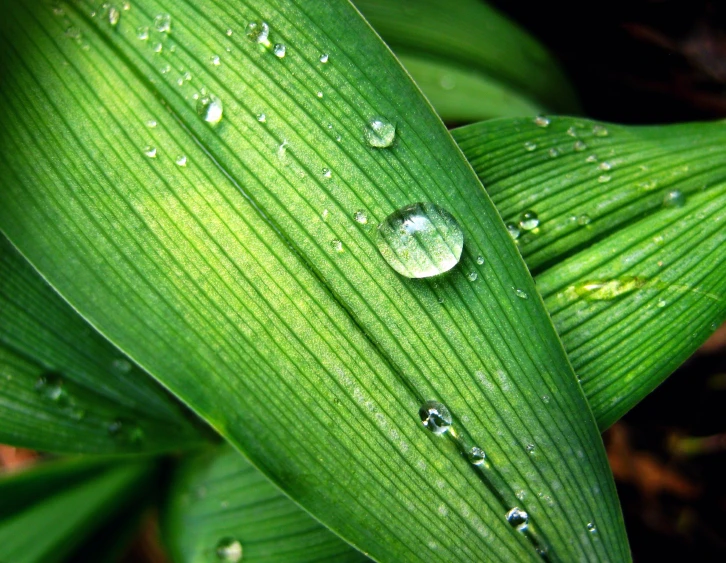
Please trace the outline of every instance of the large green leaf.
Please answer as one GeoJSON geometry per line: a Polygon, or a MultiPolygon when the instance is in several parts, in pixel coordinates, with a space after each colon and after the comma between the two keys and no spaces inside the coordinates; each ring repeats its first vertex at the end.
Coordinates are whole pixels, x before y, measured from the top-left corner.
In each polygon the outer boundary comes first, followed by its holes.
{"type": "Polygon", "coordinates": [[[626,127],[568,118],[497,120],[455,130],[454,134],[506,221],[517,223],[529,209],[539,214],[540,227],[519,237],[519,247],[530,268],[537,273],[536,282],[602,430],[606,428],[646,396],[705,341],[726,318],[726,124],[722,122],[653,127],[626,127]]]}
{"type": "Polygon", "coordinates": [[[0,391],[0,442],[44,451],[110,453],[158,451],[193,446],[203,441],[202,433],[178,403],[77,315],[0,234],[0,391]]]}
{"type": "MultiPolygon", "coordinates": [[[[555,112],[575,112],[578,108],[575,95],[559,65],[541,44],[498,11],[481,0],[355,0],[355,4],[391,48],[406,62],[409,56],[450,69],[444,83],[455,87],[442,90],[428,80],[419,83],[446,120],[459,118],[447,111],[459,96],[458,85],[471,95],[473,75],[490,83],[489,90],[494,88],[509,91],[517,106],[528,100],[531,105],[544,105],[555,112]]],[[[419,66],[407,67],[417,81],[427,78],[428,72],[420,72],[419,66]]],[[[491,104],[490,100],[482,99],[481,111],[491,104]]],[[[489,95],[481,84],[475,87],[484,95],[489,95]]],[[[500,116],[515,115],[508,110],[500,116]]]]}
{"type": "Polygon", "coordinates": [[[217,551],[236,553],[241,552],[244,563],[260,562],[309,563],[322,561],[341,563],[370,561],[367,557],[354,549],[313,519],[285,496],[230,446],[204,452],[181,461],[172,476],[168,500],[162,513],[162,531],[174,561],[194,563],[214,560],[217,551]]]}
{"type": "Polygon", "coordinates": [[[64,4],[53,12],[11,3],[2,24],[2,74],[0,227],[55,288],[99,330],[195,410],[295,500],[354,545],[382,561],[416,561],[428,556],[454,561],[538,559],[533,543],[552,560],[595,559],[615,561],[629,558],[613,484],[595,422],[525,266],[492,205],[453,140],[392,55],[350,5],[344,2],[155,2],[147,0],[122,11],[64,4]],[[387,266],[377,249],[374,226],[397,208],[419,201],[443,205],[462,225],[466,246],[460,267],[434,281],[404,279],[387,266]],[[446,403],[454,416],[453,430],[439,437],[422,427],[418,408],[432,398],[446,403]],[[365,127],[377,115],[396,124],[395,143],[378,150],[366,144],[365,127]],[[204,121],[210,93],[224,101],[224,117],[216,129],[204,121]],[[510,526],[504,515],[517,504],[530,514],[529,528],[510,526]],[[270,22],[269,37],[258,43],[247,38],[245,26],[270,22]],[[486,449],[488,463],[471,464],[465,455],[474,446],[486,449]]]}
{"type": "Polygon", "coordinates": [[[0,561],[16,563],[49,563],[65,561],[74,550],[116,512],[139,502],[148,491],[153,467],[147,463],[123,464],[116,467],[100,467],[96,461],[74,461],[53,462],[17,475],[3,476],[0,480],[0,498],[14,509],[8,511],[3,505],[0,520],[0,561]],[[37,495],[38,489],[46,493],[42,498],[37,495]]]}

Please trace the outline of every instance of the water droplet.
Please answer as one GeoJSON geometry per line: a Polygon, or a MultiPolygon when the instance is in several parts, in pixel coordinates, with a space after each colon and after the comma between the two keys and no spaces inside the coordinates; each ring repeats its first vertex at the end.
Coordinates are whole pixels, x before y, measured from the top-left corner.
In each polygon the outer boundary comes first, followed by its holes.
{"type": "Polygon", "coordinates": [[[321,214],[321,217],[323,221],[327,221],[328,215],[329,215],[329,211],[328,209],[324,209],[321,214]]]}
{"type": "Polygon", "coordinates": [[[558,149],[556,148],[550,148],[548,152],[549,156],[553,158],[558,156],[560,154],[558,149]]]}
{"type": "Polygon", "coordinates": [[[477,280],[478,276],[479,275],[475,272],[470,272],[467,277],[469,280],[469,281],[473,282],[477,280]]]}
{"type": "Polygon", "coordinates": [[[587,145],[582,141],[579,140],[574,143],[573,147],[575,151],[580,152],[581,152],[587,149],[587,145]]]}
{"type": "Polygon", "coordinates": [[[479,466],[486,464],[486,455],[484,451],[480,448],[475,446],[470,449],[468,454],[468,458],[470,462],[474,465],[479,466]]]}
{"type": "Polygon", "coordinates": [[[439,275],[451,269],[459,262],[463,248],[463,230],[454,217],[444,209],[432,203],[416,203],[404,207],[391,214],[377,227],[377,247],[387,262],[397,273],[410,278],[423,278],[439,275]]]}
{"type": "Polygon", "coordinates": [[[69,38],[78,40],[82,37],[81,30],[76,27],[71,26],[66,29],[65,34],[69,38]]]}
{"type": "Polygon", "coordinates": [[[527,444],[526,449],[526,451],[530,454],[534,454],[535,452],[535,445],[530,443],[531,444],[527,444]]]}
{"type": "Polygon", "coordinates": [[[40,376],[36,382],[34,388],[39,395],[45,399],[57,403],[64,402],[67,397],[63,385],[63,379],[61,375],[53,372],[49,372],[40,376]]]}
{"type": "Polygon", "coordinates": [[[54,5],[52,9],[54,15],[58,16],[62,16],[66,14],[64,10],[61,6],[57,5],[54,5]]]}
{"type": "Polygon", "coordinates": [[[144,153],[147,157],[151,158],[155,158],[157,155],[157,151],[156,147],[151,146],[147,145],[144,149],[144,153]]]}
{"type": "Polygon", "coordinates": [[[679,190],[671,190],[666,193],[664,197],[663,204],[666,207],[683,207],[686,202],[686,198],[684,194],[679,190]]]}
{"type": "Polygon", "coordinates": [[[517,530],[521,532],[526,531],[528,524],[528,513],[518,507],[514,507],[505,514],[505,517],[509,524],[517,530]]]}
{"type": "Polygon", "coordinates": [[[184,155],[179,155],[175,161],[177,165],[182,166],[186,166],[187,162],[187,157],[184,155]]]}
{"type": "Polygon", "coordinates": [[[323,98],[323,93],[322,91],[318,91],[316,94],[317,97],[319,98],[323,98]]]}
{"type": "Polygon", "coordinates": [[[246,34],[248,38],[254,42],[268,46],[270,44],[268,40],[269,32],[270,31],[269,26],[266,22],[262,21],[250,22],[246,29],[246,34]]]}
{"type": "Polygon", "coordinates": [[[218,66],[221,64],[221,60],[219,56],[220,55],[213,55],[210,59],[211,64],[214,66],[218,66]]]}
{"type": "Polygon", "coordinates": [[[574,287],[576,294],[591,300],[611,300],[641,288],[648,281],[644,278],[639,276],[625,276],[625,277],[608,280],[586,282],[574,287]]]}
{"type": "Polygon", "coordinates": [[[597,136],[598,137],[602,137],[606,136],[610,133],[609,132],[606,127],[605,127],[601,125],[595,125],[592,130],[593,135],[597,136]]]}
{"type": "Polygon", "coordinates": [[[657,306],[660,308],[664,308],[667,303],[664,299],[660,298],[657,302],[657,306]]]}
{"type": "Polygon", "coordinates": [[[344,249],[342,241],[335,239],[330,242],[331,247],[334,251],[338,253],[343,253],[344,249]]]}
{"type": "Polygon", "coordinates": [[[281,59],[285,57],[286,53],[286,48],[284,44],[275,44],[274,49],[273,47],[273,52],[275,56],[281,59]]]}
{"type": "Polygon", "coordinates": [[[154,22],[154,26],[156,30],[162,33],[170,33],[171,29],[171,16],[168,14],[160,14],[155,17],[154,22]]]}
{"type": "Polygon", "coordinates": [[[329,59],[329,55],[327,54],[321,54],[319,58],[319,61],[324,64],[328,63],[329,59]]]}
{"type": "Polygon", "coordinates": [[[658,183],[656,179],[652,179],[646,181],[639,184],[639,187],[645,190],[645,191],[649,191],[654,189],[656,188],[658,183]]]}
{"type": "Polygon", "coordinates": [[[265,113],[261,113],[257,115],[257,118],[258,122],[263,123],[267,122],[266,121],[266,117],[265,113]]]}
{"type": "Polygon", "coordinates": [[[529,210],[522,213],[519,223],[520,227],[525,230],[530,231],[537,228],[539,225],[539,219],[537,214],[533,210],[529,210]]]}
{"type": "Polygon", "coordinates": [[[157,122],[155,120],[151,119],[146,122],[146,125],[151,128],[155,128],[157,126],[157,122]]]}
{"type": "Polygon", "coordinates": [[[536,150],[537,146],[536,143],[529,141],[528,141],[524,143],[524,147],[527,151],[531,152],[535,150],[536,150]]]}
{"type": "Polygon", "coordinates": [[[589,155],[585,160],[587,161],[585,162],[591,163],[596,162],[598,159],[596,155],[589,155]]]}
{"type": "Polygon", "coordinates": [[[162,43],[156,43],[153,47],[153,51],[158,54],[162,52],[163,51],[163,47],[162,43]]]}
{"type": "Polygon", "coordinates": [[[220,540],[216,546],[216,553],[218,560],[232,563],[236,563],[242,560],[243,554],[243,549],[241,543],[236,539],[227,537],[220,540]]]}
{"type": "Polygon", "coordinates": [[[576,137],[577,136],[577,132],[574,126],[570,126],[567,130],[567,134],[572,137],[576,137]]]}
{"type": "Polygon", "coordinates": [[[136,35],[139,40],[143,40],[144,41],[148,40],[149,36],[149,28],[146,26],[142,26],[137,28],[137,31],[136,35]]]}
{"type": "Polygon", "coordinates": [[[282,143],[278,146],[277,152],[277,156],[279,159],[284,161],[286,157],[288,142],[285,138],[282,143]]]}
{"type": "Polygon", "coordinates": [[[545,404],[549,404],[550,400],[550,397],[548,395],[544,395],[542,396],[542,400],[545,404]]]}
{"type": "Polygon", "coordinates": [[[485,261],[483,257],[484,256],[479,255],[478,257],[477,255],[476,261],[478,265],[483,265],[485,261]]]}
{"type": "Polygon", "coordinates": [[[332,177],[332,173],[330,169],[328,168],[324,168],[323,167],[322,172],[323,177],[327,178],[331,178],[332,177]]]}
{"type": "Polygon", "coordinates": [[[598,178],[598,182],[601,183],[606,183],[608,182],[613,178],[609,175],[600,175],[598,178]]]}
{"type": "Polygon", "coordinates": [[[605,161],[604,161],[600,163],[598,167],[600,170],[607,171],[611,169],[613,167],[612,166],[609,162],[605,161]]]}
{"type": "Polygon", "coordinates": [[[233,35],[233,31],[232,29],[228,29],[225,31],[225,35],[228,37],[231,37],[233,35]]]}
{"type": "Polygon", "coordinates": [[[359,223],[362,224],[367,224],[368,220],[367,216],[365,212],[361,210],[362,211],[356,211],[353,216],[354,220],[359,223]]]}
{"type": "Polygon", "coordinates": [[[395,140],[396,130],[396,126],[385,118],[381,117],[374,117],[369,123],[365,131],[366,140],[371,147],[378,148],[386,148],[391,146],[395,140]]]}
{"type": "Polygon", "coordinates": [[[223,113],[223,106],[221,100],[215,95],[202,92],[197,101],[196,107],[197,113],[201,116],[203,120],[213,125],[217,124],[221,121],[223,113]]]}
{"type": "Polygon", "coordinates": [[[583,226],[589,225],[591,222],[591,218],[586,214],[581,214],[577,219],[577,221],[578,225],[583,226]]]}
{"type": "Polygon", "coordinates": [[[108,20],[111,26],[116,26],[119,22],[121,14],[119,10],[115,6],[110,6],[108,12],[108,20]]]}
{"type": "Polygon", "coordinates": [[[144,439],[144,433],[143,429],[133,422],[124,418],[117,418],[109,424],[108,429],[109,434],[117,441],[130,444],[140,444],[144,439]]]}
{"type": "Polygon", "coordinates": [[[441,403],[436,401],[428,401],[423,404],[419,410],[419,416],[424,426],[434,434],[439,435],[446,433],[451,428],[452,422],[452,417],[447,407],[441,403]]]}
{"type": "Polygon", "coordinates": [[[510,222],[505,225],[512,239],[516,241],[519,237],[521,232],[519,227],[514,223],[510,222]]]}
{"type": "Polygon", "coordinates": [[[134,368],[131,362],[124,358],[117,358],[112,361],[111,365],[112,369],[118,372],[126,374],[130,372],[134,368]]]}
{"type": "Polygon", "coordinates": [[[594,523],[592,522],[588,522],[586,526],[588,532],[592,533],[596,533],[597,531],[597,529],[594,523]]]}
{"type": "Polygon", "coordinates": [[[540,127],[547,127],[550,125],[550,121],[551,120],[546,117],[542,116],[537,116],[533,121],[535,125],[536,125],[540,127]]]}
{"type": "Polygon", "coordinates": [[[528,295],[524,290],[517,288],[516,287],[515,292],[516,296],[520,298],[525,300],[528,299],[528,295]]]}
{"type": "Polygon", "coordinates": [[[168,64],[167,64],[160,68],[160,70],[161,74],[165,74],[171,71],[171,66],[168,64]]]}

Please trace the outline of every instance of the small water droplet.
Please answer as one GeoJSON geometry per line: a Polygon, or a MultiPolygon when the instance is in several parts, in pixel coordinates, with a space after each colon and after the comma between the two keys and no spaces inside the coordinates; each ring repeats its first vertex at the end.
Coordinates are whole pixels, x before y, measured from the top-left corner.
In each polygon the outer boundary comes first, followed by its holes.
{"type": "Polygon", "coordinates": [[[119,22],[121,15],[120,11],[114,6],[110,6],[108,12],[108,21],[111,26],[116,26],[119,22]]]}
{"type": "Polygon", "coordinates": [[[157,126],[157,122],[155,120],[151,119],[146,122],[147,127],[154,128],[157,126]]]}
{"type": "Polygon", "coordinates": [[[286,158],[288,142],[285,138],[282,143],[278,146],[277,152],[277,156],[279,159],[284,161],[286,158]]]}
{"type": "Polygon", "coordinates": [[[608,280],[601,280],[586,282],[574,287],[576,294],[591,300],[611,300],[641,288],[647,281],[644,277],[638,276],[623,276],[625,277],[608,280]]]}
{"type": "Polygon", "coordinates": [[[605,171],[607,171],[611,169],[612,167],[611,163],[610,163],[606,161],[602,161],[598,166],[599,169],[605,171]]]}
{"type": "Polygon", "coordinates": [[[66,29],[65,34],[69,38],[78,40],[82,37],[81,30],[76,27],[71,26],[66,29]]]}
{"type": "Polygon", "coordinates": [[[257,121],[261,123],[265,123],[266,121],[266,117],[265,113],[261,113],[257,115],[257,121]]]}
{"type": "Polygon", "coordinates": [[[577,152],[581,152],[587,149],[587,145],[582,141],[578,140],[573,145],[574,150],[577,152]]]}
{"type": "Polygon", "coordinates": [[[656,188],[658,184],[657,180],[653,179],[647,181],[639,183],[639,187],[645,190],[646,191],[650,191],[656,188]]]}
{"type": "Polygon", "coordinates": [[[528,524],[528,513],[518,507],[514,507],[505,514],[505,517],[509,524],[517,530],[521,532],[526,531],[528,524]]]}
{"type": "Polygon", "coordinates": [[[327,54],[321,54],[319,58],[319,61],[324,64],[328,63],[329,59],[329,55],[327,54]]]}
{"type": "Polygon", "coordinates": [[[112,361],[111,365],[112,369],[118,372],[126,374],[130,372],[133,368],[132,363],[128,360],[124,358],[117,358],[112,361]]]}
{"type": "Polygon", "coordinates": [[[606,127],[605,127],[601,125],[595,125],[592,130],[593,135],[597,136],[598,137],[602,137],[606,136],[610,133],[609,132],[606,127]]]}
{"type": "Polygon", "coordinates": [[[587,161],[585,162],[591,163],[596,162],[598,159],[596,155],[589,155],[585,160],[587,161]]]}
{"type": "Polygon", "coordinates": [[[527,444],[526,449],[526,451],[530,454],[534,454],[535,452],[535,445],[530,443],[531,444],[527,444]]]}
{"type": "Polygon", "coordinates": [[[548,152],[549,156],[553,158],[558,156],[560,154],[558,149],[556,148],[550,148],[548,152]]]}
{"type": "Polygon", "coordinates": [[[396,130],[396,126],[385,118],[381,117],[374,117],[369,123],[365,131],[366,140],[371,147],[378,148],[386,148],[391,146],[395,140],[396,130]]]}
{"type": "Polygon", "coordinates": [[[367,224],[368,220],[366,213],[364,211],[360,210],[361,211],[356,211],[353,216],[354,219],[357,223],[362,224],[367,224]]]}
{"type": "Polygon", "coordinates": [[[664,308],[667,303],[664,299],[660,298],[657,302],[657,306],[660,308],[664,308]]]}
{"type": "Polygon", "coordinates": [[[284,58],[286,54],[286,46],[283,44],[275,44],[273,51],[274,55],[280,59],[284,58]]]}
{"type": "Polygon", "coordinates": [[[515,292],[516,296],[520,298],[525,300],[528,299],[528,295],[524,290],[517,288],[516,287],[515,292]]]}
{"type": "Polygon", "coordinates": [[[672,207],[676,208],[683,207],[686,202],[686,198],[684,194],[679,190],[671,190],[666,193],[664,197],[663,204],[666,207],[672,207]]]}
{"type": "Polygon", "coordinates": [[[323,93],[322,91],[318,91],[316,94],[317,97],[319,98],[323,98],[323,93]]]}
{"type": "Polygon", "coordinates": [[[323,221],[327,221],[328,215],[329,215],[329,211],[328,209],[324,209],[321,214],[321,217],[323,221]]]}
{"type": "Polygon", "coordinates": [[[64,10],[61,6],[57,5],[54,5],[52,9],[54,15],[58,16],[62,16],[66,14],[64,10]]]}
{"type": "Polygon", "coordinates": [[[591,218],[586,214],[581,214],[577,219],[577,221],[578,225],[582,226],[586,226],[590,224],[591,222],[591,218]]]}
{"type": "Polygon", "coordinates": [[[165,65],[160,68],[161,75],[162,74],[166,74],[171,71],[171,66],[168,64],[165,65]]]}
{"type": "Polygon", "coordinates": [[[538,216],[533,210],[528,210],[523,212],[520,219],[519,224],[520,227],[525,230],[530,231],[537,228],[539,225],[539,220],[538,216]]]}
{"type": "Polygon", "coordinates": [[[598,182],[601,183],[606,183],[608,182],[613,178],[609,175],[600,175],[598,178],[598,182]]]}
{"type": "Polygon", "coordinates": [[[268,39],[270,29],[268,24],[263,21],[258,21],[256,22],[250,22],[246,29],[246,35],[251,41],[268,46],[270,43],[268,39]]]}
{"type": "Polygon", "coordinates": [[[177,157],[175,161],[177,165],[182,166],[186,166],[187,162],[187,158],[185,155],[181,155],[177,157]]]}
{"type": "Polygon", "coordinates": [[[148,145],[144,148],[144,153],[147,157],[151,158],[155,158],[157,155],[157,151],[156,147],[155,147],[148,145]]]}
{"type": "Polygon", "coordinates": [[[342,241],[335,239],[330,242],[331,247],[334,251],[338,253],[343,253],[344,249],[342,241]]]}
{"type": "Polygon", "coordinates": [[[148,40],[149,36],[149,28],[146,26],[141,26],[137,28],[137,32],[136,35],[137,39],[144,41],[148,40]]]}
{"type": "Polygon", "coordinates": [[[534,124],[540,127],[548,127],[550,124],[550,119],[544,116],[538,116],[533,119],[534,124]]]}
{"type": "Polygon", "coordinates": [[[567,130],[567,134],[572,137],[576,137],[577,136],[577,132],[574,126],[570,126],[567,130]]]}
{"type": "Polygon", "coordinates": [[[530,152],[535,151],[537,147],[536,143],[529,141],[528,141],[524,143],[524,149],[530,152]]]}
{"type": "Polygon", "coordinates": [[[332,171],[328,168],[324,168],[323,167],[322,172],[323,177],[328,178],[328,179],[332,177],[332,171]]]}
{"type": "Polygon", "coordinates": [[[470,449],[468,454],[468,458],[471,463],[476,466],[483,466],[486,462],[486,454],[480,447],[475,446],[470,449]]]}
{"type": "Polygon", "coordinates": [[[163,50],[163,46],[161,42],[157,43],[153,46],[153,51],[158,54],[162,52],[163,50]]]}
{"type": "Polygon", "coordinates": [[[132,421],[120,417],[112,421],[108,426],[108,433],[116,440],[123,443],[134,444],[138,444],[142,442],[145,436],[143,429],[132,421]]]}
{"type": "Polygon", "coordinates": [[[155,17],[154,22],[154,26],[157,31],[163,33],[170,33],[171,29],[171,16],[168,14],[160,14],[155,17]]]}
{"type": "Polygon", "coordinates": [[[210,63],[214,66],[218,66],[221,64],[221,60],[219,55],[213,55],[210,59],[210,63]]]}
{"type": "Polygon", "coordinates": [[[225,31],[225,35],[228,37],[231,37],[233,35],[233,31],[232,29],[228,29],[225,31]]]}
{"type": "Polygon", "coordinates": [[[201,118],[212,125],[216,125],[221,121],[223,114],[223,106],[221,100],[215,95],[202,92],[197,100],[196,109],[201,118]]]}
{"type": "Polygon", "coordinates": [[[550,400],[550,397],[548,395],[544,395],[542,396],[542,400],[545,404],[549,404],[550,400]]]}
{"type": "Polygon", "coordinates": [[[477,280],[478,276],[477,272],[470,272],[467,277],[469,280],[469,281],[473,282],[477,280]]]}
{"type": "Polygon", "coordinates": [[[419,410],[419,416],[424,426],[433,433],[437,435],[443,434],[450,430],[452,423],[452,417],[447,407],[442,403],[435,401],[428,401],[423,404],[419,410]]]}
{"type": "Polygon", "coordinates": [[[588,532],[592,533],[596,533],[597,531],[597,529],[594,523],[592,522],[588,522],[586,526],[588,532]]]}
{"type": "Polygon", "coordinates": [[[505,225],[512,239],[516,241],[519,237],[521,232],[519,227],[514,223],[510,222],[505,225]]]}
{"type": "Polygon", "coordinates": [[[477,255],[476,261],[478,265],[483,265],[485,261],[483,257],[484,256],[479,255],[478,257],[477,255]]]}
{"type": "Polygon", "coordinates": [[[240,542],[233,538],[227,537],[221,539],[216,546],[216,553],[218,560],[231,563],[237,563],[242,560],[243,554],[243,548],[240,542]]]}
{"type": "Polygon", "coordinates": [[[419,202],[401,208],[384,219],[377,229],[377,246],[387,263],[398,273],[409,278],[424,278],[438,275],[450,270],[459,262],[463,248],[464,238],[462,227],[448,211],[432,203],[423,203],[419,202]]]}
{"type": "Polygon", "coordinates": [[[63,387],[63,379],[61,375],[53,372],[49,372],[40,376],[36,382],[34,388],[39,395],[45,399],[57,403],[65,402],[67,396],[63,387]]]}

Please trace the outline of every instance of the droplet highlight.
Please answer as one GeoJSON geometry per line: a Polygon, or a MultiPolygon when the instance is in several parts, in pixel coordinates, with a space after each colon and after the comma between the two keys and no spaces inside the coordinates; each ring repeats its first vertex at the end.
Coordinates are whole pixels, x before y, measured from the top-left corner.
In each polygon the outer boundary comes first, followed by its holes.
{"type": "Polygon", "coordinates": [[[528,210],[523,212],[519,222],[519,226],[524,230],[530,231],[536,229],[539,225],[540,222],[538,216],[533,210],[528,210]]]}
{"type": "Polygon", "coordinates": [[[527,530],[529,518],[527,512],[523,510],[518,507],[514,507],[505,514],[505,517],[509,524],[517,530],[521,532],[527,530]]]}
{"type": "Polygon", "coordinates": [[[212,94],[208,94],[203,92],[197,100],[196,109],[198,114],[205,121],[212,125],[216,125],[221,121],[223,114],[223,105],[220,99],[216,96],[212,94]]]}
{"type": "Polygon", "coordinates": [[[216,544],[216,554],[219,561],[230,563],[237,563],[243,559],[243,548],[241,543],[237,539],[226,537],[228,538],[223,538],[216,544]]]}
{"type": "Polygon", "coordinates": [[[452,422],[452,417],[447,407],[442,403],[435,401],[428,401],[423,404],[419,410],[419,416],[424,427],[436,435],[441,435],[447,432],[451,428],[452,422]]]}
{"type": "Polygon", "coordinates": [[[281,59],[285,57],[286,53],[286,46],[283,44],[275,44],[274,48],[273,49],[273,53],[277,58],[281,59]]]}

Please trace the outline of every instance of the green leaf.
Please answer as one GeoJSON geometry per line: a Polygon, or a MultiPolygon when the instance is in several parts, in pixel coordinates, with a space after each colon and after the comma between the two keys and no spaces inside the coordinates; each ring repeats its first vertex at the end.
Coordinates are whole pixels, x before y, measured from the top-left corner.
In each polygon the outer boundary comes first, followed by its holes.
{"type": "MultiPolygon", "coordinates": [[[[451,137],[395,59],[348,2],[135,2],[114,26],[107,10],[64,4],[60,15],[16,3],[2,21],[3,69],[0,166],[0,226],[43,275],[91,323],[206,420],[297,502],[359,549],[382,561],[418,561],[423,557],[469,562],[484,553],[492,560],[539,560],[533,545],[549,549],[549,560],[628,560],[627,544],[612,479],[596,425],[528,272],[497,213],[451,137]],[[431,280],[412,280],[396,275],[379,254],[374,226],[397,209],[418,201],[437,203],[459,220],[466,240],[462,263],[448,275],[431,280]],[[428,400],[443,401],[454,415],[453,431],[439,437],[422,427],[418,409],[428,400]],[[397,128],[390,148],[372,148],[365,131],[377,115],[397,128]],[[504,515],[517,504],[531,515],[525,532],[510,526],[504,515]],[[269,22],[269,36],[257,43],[246,36],[247,23],[269,22]],[[474,446],[484,448],[489,463],[473,466],[464,455],[474,446]],[[214,113],[217,95],[225,113],[216,127],[214,113]]],[[[381,139],[391,128],[378,123],[381,139]]]]}
{"type": "MultiPolygon", "coordinates": [[[[531,99],[531,104],[544,105],[554,112],[575,112],[579,110],[575,94],[558,64],[541,44],[494,8],[479,0],[357,0],[355,4],[396,54],[426,58],[431,64],[438,60],[470,96],[478,90],[484,95],[498,84],[511,92],[510,96],[519,107],[531,99]]],[[[448,93],[433,85],[429,79],[419,84],[437,109],[449,107],[460,95],[456,88],[448,93]],[[444,106],[437,105],[436,101],[444,98],[448,103],[444,106]]],[[[417,81],[428,74],[406,67],[417,81]]],[[[481,111],[490,106],[492,100],[482,99],[481,111]]],[[[441,113],[445,119],[456,119],[455,114],[441,113]]],[[[513,115],[509,110],[501,116],[513,115]]]]}
{"type": "Polygon", "coordinates": [[[241,548],[244,563],[257,561],[295,563],[324,561],[340,563],[370,561],[367,557],[354,549],[313,519],[283,494],[232,448],[228,446],[204,452],[182,460],[174,471],[169,490],[169,499],[163,510],[161,523],[163,536],[175,562],[198,562],[214,560],[218,547],[241,548]]]}
{"type": "Polygon", "coordinates": [[[117,511],[137,502],[147,490],[152,467],[147,462],[100,469],[94,460],[87,462],[70,461],[52,462],[47,465],[19,474],[0,478],[0,499],[13,505],[16,509],[11,512],[4,510],[0,522],[0,561],[18,563],[48,563],[64,561],[90,535],[117,511]],[[51,493],[40,499],[35,493],[35,487],[51,493]]]}
{"type": "Polygon", "coordinates": [[[0,233],[0,399],[0,443],[53,452],[127,453],[159,451],[199,445],[204,435],[183,407],[87,324],[32,268],[0,233]]]}
{"type": "Polygon", "coordinates": [[[518,240],[521,253],[536,276],[537,284],[601,428],[605,429],[648,394],[693,353],[726,318],[726,130],[724,122],[652,127],[627,127],[569,118],[551,118],[547,127],[544,120],[498,120],[458,129],[453,134],[477,171],[505,221],[518,222],[525,211],[534,210],[540,218],[538,230],[524,233],[518,240]]]}

